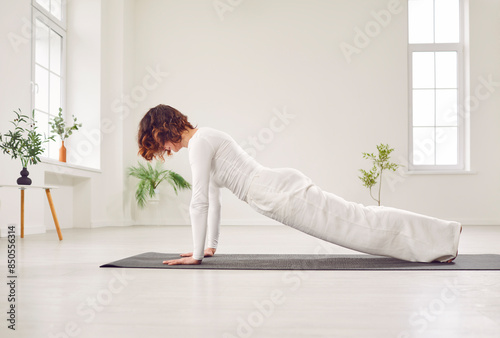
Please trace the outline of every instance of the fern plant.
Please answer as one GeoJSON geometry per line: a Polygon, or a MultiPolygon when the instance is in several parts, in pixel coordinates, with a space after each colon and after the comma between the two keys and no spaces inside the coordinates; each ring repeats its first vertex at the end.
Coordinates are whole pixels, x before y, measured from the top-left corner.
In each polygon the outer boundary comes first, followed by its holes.
{"type": "Polygon", "coordinates": [[[146,165],[138,161],[138,166],[136,167],[132,166],[128,168],[128,175],[138,178],[139,180],[135,194],[135,196],[137,203],[140,208],[144,208],[147,202],[147,197],[155,197],[155,189],[164,181],[165,181],[172,186],[176,194],[178,194],[178,190],[191,189],[191,184],[184,179],[181,175],[171,170],[163,169],[161,162],[156,162],[154,168],[149,161],[146,165]]]}
{"type": "Polygon", "coordinates": [[[390,162],[390,154],[395,150],[392,148],[390,148],[388,144],[381,144],[377,145],[378,155],[371,153],[363,153],[363,158],[371,160],[373,164],[373,166],[370,171],[367,171],[362,169],[358,170],[363,174],[359,177],[363,183],[363,185],[369,189],[371,198],[377,202],[380,207],[381,203],[381,196],[382,176],[384,170],[389,170],[396,171],[400,165],[395,163],[390,162]],[[378,195],[376,199],[372,193],[372,189],[377,183],[377,179],[379,184],[378,189],[378,195]]]}

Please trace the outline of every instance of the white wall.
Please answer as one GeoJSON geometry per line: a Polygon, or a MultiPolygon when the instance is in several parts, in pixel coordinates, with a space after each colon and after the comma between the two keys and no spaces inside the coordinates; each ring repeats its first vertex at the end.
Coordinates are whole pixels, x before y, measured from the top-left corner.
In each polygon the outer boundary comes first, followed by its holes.
{"type": "MultiPolygon", "coordinates": [[[[302,170],[320,186],[345,198],[365,204],[373,203],[357,177],[359,168],[370,167],[360,153],[375,151],[375,145],[384,142],[396,148],[394,159],[404,162],[407,156],[407,80],[406,1],[401,1],[401,12],[393,14],[390,21],[349,63],[339,47],[342,42],[354,44],[356,26],[362,29],[375,20],[370,12],[388,9],[389,0],[254,0],[250,1],[164,0],[71,0],[68,5],[75,21],[85,25],[79,13],[93,13],[88,18],[92,24],[84,27],[89,50],[78,57],[74,55],[83,45],[68,43],[68,108],[77,114],[97,114],[101,121],[72,145],[76,148],[82,142],[92,140],[92,130],[99,130],[100,171],[89,171],[47,163],[31,167],[31,176],[38,182],[53,182],[60,176],[61,190],[52,194],[66,226],[85,227],[132,224],[188,224],[189,192],[182,192],[178,198],[167,185],[162,188],[160,201],[144,210],[137,210],[133,198],[136,181],[125,176],[125,168],[137,162],[136,134],[138,122],[149,108],[160,103],[170,104],[188,115],[194,124],[218,128],[229,133],[264,165],[271,167],[293,167],[302,170]],[[238,4],[220,16],[213,5],[221,2],[238,4]],[[83,81],[77,75],[80,67],[90,67],[83,81]]],[[[472,224],[499,224],[500,159],[496,155],[500,143],[499,86],[493,86],[493,93],[471,113],[471,167],[473,175],[397,175],[384,183],[383,204],[472,224]]],[[[31,0],[9,1],[1,17],[0,39],[2,76],[0,80],[0,132],[8,128],[12,109],[30,110],[31,53],[27,21],[31,21],[31,0]],[[22,41],[13,45],[7,38],[13,34],[20,36],[22,41]]],[[[490,0],[475,0],[470,3],[471,41],[470,85],[472,92],[487,78],[500,83],[500,39],[500,2],[490,0]]],[[[272,224],[226,191],[223,196],[223,224],[272,224]]],[[[53,228],[43,192],[31,192],[26,222],[29,229],[53,228]]],[[[13,197],[14,191],[0,190],[0,227],[19,221],[19,199],[13,197]]],[[[21,164],[0,153],[0,183],[12,183],[18,176],[21,164]]],[[[191,179],[186,151],[167,160],[166,166],[191,179]]]]}
{"type": "MultiPolygon", "coordinates": [[[[375,144],[387,143],[396,148],[394,159],[404,163],[407,157],[408,139],[406,1],[371,0],[343,1],[300,0],[206,1],[170,1],[136,0],[134,83],[139,85],[147,74],[146,67],[157,67],[170,74],[156,89],[148,91],[146,97],[134,103],[133,116],[124,122],[124,135],[131,134],[125,149],[136,147],[133,137],[139,120],[150,107],[163,103],[177,107],[199,126],[210,126],[227,131],[240,143],[249,149],[248,138],[260,135],[264,141],[274,139],[258,149],[256,157],[262,164],[272,167],[290,166],[300,169],[326,190],[364,204],[374,203],[357,177],[359,168],[369,168],[369,163],[362,159],[361,153],[375,151],[375,144]],[[375,21],[371,11],[379,12],[390,7],[394,9],[390,21],[358,54],[353,54],[349,63],[340,48],[342,42],[354,45],[355,28],[364,29],[375,21]],[[266,129],[272,124],[275,110],[284,111],[294,115],[283,130],[270,135],[266,129]],[[213,7],[215,3],[225,3],[232,7],[221,16],[213,7]]],[[[383,189],[383,204],[467,223],[500,224],[499,159],[494,154],[500,142],[498,106],[500,97],[498,86],[489,99],[480,102],[480,107],[471,114],[471,168],[476,175],[417,175],[393,176],[383,189]]],[[[471,3],[471,87],[473,91],[480,83],[480,78],[491,76],[498,82],[500,78],[499,54],[500,2],[481,0],[471,3]]],[[[257,223],[266,221],[228,193],[224,196],[223,223],[257,223]]],[[[160,222],[181,222],[190,194],[180,196],[181,210],[174,202],[172,193],[165,188],[165,197],[155,211],[165,218],[160,222]]],[[[190,178],[190,172],[185,150],[167,161],[167,166],[190,178]]],[[[124,154],[126,163],[133,163],[137,157],[132,150],[124,154]]],[[[147,214],[138,212],[137,220],[147,222],[147,214]]]]}
{"type": "MultiPolygon", "coordinates": [[[[101,52],[102,42],[105,38],[104,26],[102,28],[101,0],[70,0],[67,5],[68,26],[67,31],[67,79],[66,83],[67,93],[66,97],[67,105],[67,113],[74,114],[82,124],[83,128],[68,138],[70,150],[67,155],[68,162],[93,168],[100,169],[101,165],[100,121],[102,112],[100,106],[104,89],[101,82],[102,70],[101,52]]],[[[113,21],[113,16],[109,16],[108,21],[113,21]]]]}

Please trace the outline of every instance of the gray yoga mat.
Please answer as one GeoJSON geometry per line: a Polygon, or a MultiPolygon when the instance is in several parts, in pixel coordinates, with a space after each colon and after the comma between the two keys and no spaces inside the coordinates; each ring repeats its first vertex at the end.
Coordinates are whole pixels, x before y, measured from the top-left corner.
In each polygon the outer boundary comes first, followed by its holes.
{"type": "Polygon", "coordinates": [[[367,255],[355,255],[289,254],[217,254],[213,257],[206,257],[200,265],[181,265],[169,266],[162,263],[164,260],[179,259],[179,254],[147,252],[102,265],[99,267],[126,268],[185,269],[208,269],[231,270],[500,270],[500,255],[490,254],[466,255],[459,255],[453,263],[414,263],[391,258],[367,255]]]}

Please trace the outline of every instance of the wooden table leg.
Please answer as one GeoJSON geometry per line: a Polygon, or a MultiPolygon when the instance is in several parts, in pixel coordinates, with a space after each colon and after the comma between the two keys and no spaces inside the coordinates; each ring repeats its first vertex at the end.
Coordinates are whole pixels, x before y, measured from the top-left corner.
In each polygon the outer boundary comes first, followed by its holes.
{"type": "Polygon", "coordinates": [[[24,238],[24,189],[21,189],[21,238],[24,238]]]}
{"type": "Polygon", "coordinates": [[[59,240],[61,240],[63,239],[59,224],[56,213],[52,198],[51,196],[50,189],[45,189],[47,197],[51,211],[54,221],[56,229],[58,234],[59,240]]]}

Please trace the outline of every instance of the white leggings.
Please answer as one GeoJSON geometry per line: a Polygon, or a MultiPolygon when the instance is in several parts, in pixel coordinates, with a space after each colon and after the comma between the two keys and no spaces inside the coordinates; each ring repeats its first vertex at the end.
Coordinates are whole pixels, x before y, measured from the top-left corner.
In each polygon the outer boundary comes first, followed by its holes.
{"type": "Polygon", "coordinates": [[[246,202],[258,212],[293,228],[323,240],[354,250],[375,255],[387,256],[409,261],[423,262],[444,261],[454,258],[457,254],[461,226],[458,222],[442,220],[394,208],[380,206],[367,206],[347,201],[331,193],[323,191],[306,176],[297,170],[288,168],[276,169],[263,168],[257,172],[250,182],[246,202]]]}

